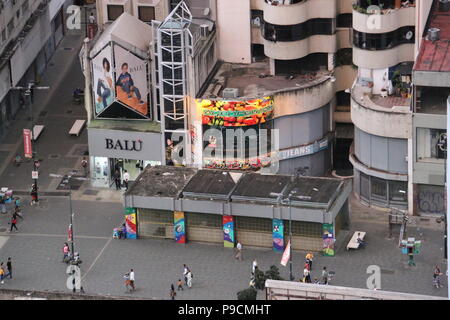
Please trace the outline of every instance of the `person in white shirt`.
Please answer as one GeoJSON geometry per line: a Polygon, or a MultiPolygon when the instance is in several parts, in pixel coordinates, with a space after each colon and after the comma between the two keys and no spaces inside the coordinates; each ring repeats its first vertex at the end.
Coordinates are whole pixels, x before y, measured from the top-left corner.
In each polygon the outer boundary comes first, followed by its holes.
{"type": "Polygon", "coordinates": [[[192,274],[190,270],[188,268],[188,271],[186,275],[187,283],[188,288],[191,288],[192,286],[192,274]]]}
{"type": "Polygon", "coordinates": [[[92,11],[89,17],[89,23],[91,24],[95,24],[96,22],[96,20],[92,11]]]}
{"type": "Polygon", "coordinates": [[[123,182],[125,186],[125,189],[128,190],[128,184],[130,177],[128,172],[126,171],[128,170],[125,170],[123,176],[123,182]]]}
{"type": "Polygon", "coordinates": [[[236,247],[236,253],[235,258],[241,261],[243,260],[242,257],[242,246],[240,242],[238,240],[236,247]]]}
{"type": "Polygon", "coordinates": [[[134,286],[135,278],[135,274],[133,270],[134,269],[131,269],[129,275],[130,285],[132,289],[133,292],[135,289],[135,284],[134,286]]]}
{"type": "Polygon", "coordinates": [[[184,284],[187,285],[187,278],[188,270],[189,270],[187,266],[185,265],[187,264],[183,264],[183,274],[184,284]]]}
{"type": "Polygon", "coordinates": [[[256,270],[258,267],[257,260],[255,259],[252,264],[252,274],[254,275],[256,270]]]}

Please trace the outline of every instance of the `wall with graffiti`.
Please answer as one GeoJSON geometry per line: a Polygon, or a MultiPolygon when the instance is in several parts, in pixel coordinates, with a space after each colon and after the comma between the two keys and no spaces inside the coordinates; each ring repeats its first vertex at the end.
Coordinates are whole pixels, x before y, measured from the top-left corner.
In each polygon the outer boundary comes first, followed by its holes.
{"type": "Polygon", "coordinates": [[[430,214],[441,215],[445,214],[445,189],[443,186],[423,185],[418,185],[416,196],[417,211],[421,214],[430,214]]]}

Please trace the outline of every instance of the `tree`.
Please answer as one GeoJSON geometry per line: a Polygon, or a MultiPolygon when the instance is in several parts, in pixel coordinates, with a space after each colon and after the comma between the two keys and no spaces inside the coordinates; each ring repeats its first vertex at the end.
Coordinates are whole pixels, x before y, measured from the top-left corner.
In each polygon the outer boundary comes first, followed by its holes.
{"type": "Polygon", "coordinates": [[[257,296],[257,290],[251,287],[248,288],[243,290],[242,290],[237,293],[237,299],[240,300],[256,300],[257,296]]]}
{"type": "Polygon", "coordinates": [[[272,265],[269,270],[266,271],[265,275],[266,281],[267,279],[276,280],[284,280],[280,275],[279,268],[274,265],[272,265]]]}

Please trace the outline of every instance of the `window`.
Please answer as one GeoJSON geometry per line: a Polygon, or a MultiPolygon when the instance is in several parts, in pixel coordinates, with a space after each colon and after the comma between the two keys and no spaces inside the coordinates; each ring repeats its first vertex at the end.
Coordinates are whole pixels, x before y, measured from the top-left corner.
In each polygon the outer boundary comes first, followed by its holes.
{"type": "Polygon", "coordinates": [[[447,142],[446,129],[417,128],[416,146],[417,150],[417,161],[422,162],[436,162],[441,163],[447,157],[446,142],[447,142]]]}
{"type": "Polygon", "coordinates": [[[304,39],[310,36],[317,35],[332,35],[335,31],[333,27],[333,19],[325,18],[315,18],[299,24],[295,25],[276,25],[264,22],[263,36],[266,40],[273,41],[295,41],[304,39]]]}
{"type": "Polygon", "coordinates": [[[396,204],[403,205],[401,204],[407,203],[407,187],[406,182],[396,181],[389,181],[389,201],[391,205],[392,206],[396,206],[396,204]]]}
{"type": "Polygon", "coordinates": [[[12,18],[8,24],[7,26],[8,34],[10,35],[12,32],[14,28],[14,18],[12,18]]]}
{"type": "Polygon", "coordinates": [[[122,5],[107,5],[107,11],[108,21],[113,21],[117,19],[124,11],[124,6],[122,5]]]}
{"type": "Polygon", "coordinates": [[[337,17],[337,21],[336,23],[338,28],[352,28],[352,13],[346,13],[342,14],[339,14],[337,17]]]}
{"type": "Polygon", "coordinates": [[[138,9],[138,18],[142,21],[146,22],[150,22],[155,19],[155,11],[154,7],[148,6],[139,6],[138,9]]]}
{"type": "Polygon", "coordinates": [[[371,178],[370,176],[371,182],[371,200],[379,205],[384,206],[387,202],[387,181],[382,179],[377,178],[372,176],[371,178]]]}
{"type": "Polygon", "coordinates": [[[22,5],[22,13],[24,13],[28,10],[29,6],[28,0],[24,0],[23,4],[22,5]]]}
{"type": "Polygon", "coordinates": [[[16,16],[18,20],[20,17],[20,10],[19,8],[16,12],[16,16]]]}
{"type": "Polygon", "coordinates": [[[382,50],[389,49],[401,44],[408,43],[414,43],[414,34],[415,26],[405,26],[391,32],[378,34],[366,33],[353,30],[353,42],[354,46],[362,49],[371,50],[382,50]]]}

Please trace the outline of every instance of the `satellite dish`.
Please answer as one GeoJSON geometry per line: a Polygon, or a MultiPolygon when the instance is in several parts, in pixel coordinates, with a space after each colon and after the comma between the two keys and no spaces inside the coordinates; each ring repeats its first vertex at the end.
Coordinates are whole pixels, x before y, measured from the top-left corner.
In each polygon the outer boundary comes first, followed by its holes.
{"type": "Polygon", "coordinates": [[[210,13],[210,8],[206,7],[203,12],[204,17],[205,16],[208,16],[210,13]]]}
{"type": "Polygon", "coordinates": [[[406,36],[405,36],[407,40],[410,40],[413,36],[413,32],[412,31],[408,31],[406,34],[406,36]]]}

